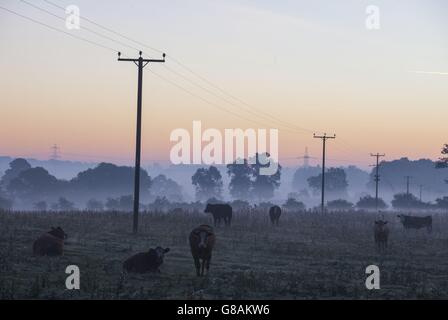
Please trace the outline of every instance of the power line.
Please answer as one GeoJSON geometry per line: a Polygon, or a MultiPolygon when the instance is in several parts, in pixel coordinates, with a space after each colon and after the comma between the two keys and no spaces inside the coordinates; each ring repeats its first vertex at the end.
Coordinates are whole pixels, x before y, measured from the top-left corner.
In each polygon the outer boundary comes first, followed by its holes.
{"type": "Polygon", "coordinates": [[[118,52],[118,50],[112,48],[95,42],[90,40],[70,33],[59,29],[50,25],[44,23],[29,17],[21,14],[14,11],[1,6],[0,5],[0,9],[30,21],[37,24],[41,25],[58,32],[62,33],[78,40],[80,40],[91,44],[100,47],[114,52],[118,52]]]}
{"type": "MultiPolygon", "coordinates": [[[[257,113],[262,114],[270,119],[282,124],[284,126],[291,128],[294,130],[303,131],[311,133],[313,130],[305,128],[300,127],[282,120],[275,117],[271,114],[258,109],[252,106],[241,99],[227,92],[220,87],[216,85],[187,66],[174,57],[170,55],[166,55],[169,59],[202,81],[220,92],[225,95],[253,110],[257,113]]],[[[105,26],[83,15],[83,19],[89,22],[102,29],[119,36],[129,41],[131,41],[139,45],[159,53],[163,53],[162,51],[130,37],[105,26]]],[[[65,12],[65,8],[54,3],[54,2],[47,0],[43,0],[47,3],[65,12]]],[[[194,82],[188,79],[189,82],[194,83],[194,82]]],[[[185,76],[181,76],[185,78],[185,76]]]]}
{"type": "MultiPolygon", "coordinates": [[[[123,42],[116,40],[105,35],[104,35],[84,26],[82,29],[113,42],[132,49],[138,51],[139,51],[139,49],[135,47],[129,45],[123,42]]],[[[67,20],[63,17],[57,15],[43,8],[29,2],[25,0],[19,0],[19,1],[38,10],[54,17],[63,21],[67,20]]]]}

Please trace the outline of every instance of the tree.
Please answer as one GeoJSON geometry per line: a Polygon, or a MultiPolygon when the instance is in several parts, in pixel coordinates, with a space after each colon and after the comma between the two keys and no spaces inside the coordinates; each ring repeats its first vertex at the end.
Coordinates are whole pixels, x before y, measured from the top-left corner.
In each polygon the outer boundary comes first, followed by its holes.
{"type": "Polygon", "coordinates": [[[118,210],[119,206],[119,199],[112,198],[108,198],[106,201],[105,205],[108,210],[118,210]]]}
{"type": "MultiPolygon", "coordinates": [[[[376,207],[376,198],[369,195],[366,196],[363,197],[362,196],[356,204],[356,207],[362,209],[375,209],[376,207]]],[[[387,204],[385,203],[383,199],[379,198],[378,199],[378,209],[385,209],[387,208],[387,204]]]]}
{"type": "Polygon", "coordinates": [[[164,175],[157,175],[152,181],[150,192],[151,198],[165,197],[169,200],[174,201],[181,202],[183,198],[182,195],[182,187],[178,183],[173,180],[168,178],[164,175]]]}
{"type": "Polygon", "coordinates": [[[7,188],[11,180],[12,180],[18,177],[20,173],[31,168],[31,166],[25,159],[21,158],[17,158],[9,163],[10,168],[6,170],[0,182],[0,183],[3,187],[7,188]]]}
{"type": "Polygon", "coordinates": [[[100,201],[95,199],[91,199],[87,201],[86,207],[87,209],[93,211],[102,211],[104,208],[104,204],[100,201]]]}
{"type": "MultiPolygon", "coordinates": [[[[331,194],[336,195],[345,195],[347,191],[348,183],[346,177],[345,171],[341,168],[329,168],[325,174],[325,191],[331,194]]],[[[313,189],[315,193],[319,193],[321,191],[322,181],[322,173],[317,176],[314,176],[307,179],[309,186],[313,189]]]]}
{"type": "Polygon", "coordinates": [[[306,208],[304,203],[297,200],[293,198],[288,198],[286,202],[284,203],[282,207],[286,210],[289,211],[301,211],[306,209],[304,208],[306,208]]]}
{"type": "Polygon", "coordinates": [[[441,209],[448,210],[448,198],[446,195],[445,197],[436,199],[436,203],[437,207],[441,209]]]}
{"type": "Polygon", "coordinates": [[[15,178],[10,181],[7,188],[11,194],[22,199],[42,199],[53,195],[62,191],[67,184],[62,181],[60,181],[55,177],[49,174],[48,171],[41,167],[35,167],[23,171],[15,178]]]}
{"type": "Polygon", "coordinates": [[[443,155],[436,164],[436,168],[448,168],[448,144],[445,144],[442,149],[441,154],[443,155]]]}
{"type": "Polygon", "coordinates": [[[34,204],[34,209],[38,211],[46,211],[48,207],[48,206],[46,201],[39,201],[35,203],[34,204]]]}
{"type": "Polygon", "coordinates": [[[343,199],[338,199],[330,201],[327,202],[327,206],[329,209],[338,210],[349,210],[353,208],[353,203],[343,199]]]}
{"type": "Polygon", "coordinates": [[[427,203],[421,201],[411,193],[407,194],[408,193],[401,193],[399,194],[395,194],[393,199],[391,202],[393,207],[397,209],[408,209],[413,208],[422,209],[430,207],[431,206],[427,203]]]}
{"type": "Polygon", "coordinates": [[[213,197],[221,198],[223,182],[222,181],[222,177],[218,169],[213,166],[208,167],[210,168],[199,168],[192,177],[192,183],[196,189],[196,198],[199,200],[206,200],[213,197]]]}
{"type": "Polygon", "coordinates": [[[5,197],[0,194],[0,209],[7,210],[8,210],[12,209],[13,201],[5,197]]]}
{"type": "Polygon", "coordinates": [[[292,185],[293,190],[300,192],[301,191],[308,186],[307,180],[311,177],[317,175],[321,172],[321,168],[319,167],[301,167],[296,170],[293,176],[292,185]]]}
{"type": "Polygon", "coordinates": [[[121,196],[117,198],[108,198],[105,205],[108,210],[110,210],[131,211],[133,207],[133,196],[131,195],[124,195],[126,196],[121,196]]]}
{"type": "Polygon", "coordinates": [[[272,175],[264,175],[260,174],[260,169],[264,167],[268,167],[270,164],[263,164],[259,161],[261,157],[268,157],[269,154],[259,154],[257,153],[255,157],[255,163],[252,165],[253,169],[253,173],[252,173],[254,177],[252,185],[252,196],[257,199],[262,200],[267,199],[271,199],[274,195],[274,190],[280,186],[281,170],[280,164],[278,164],[278,169],[276,173],[272,175]]]}
{"type": "Polygon", "coordinates": [[[235,160],[235,162],[227,165],[227,173],[230,177],[229,190],[230,193],[234,199],[249,199],[252,183],[253,168],[249,165],[247,160],[245,158],[243,164],[237,164],[235,160]]]}
{"type": "Polygon", "coordinates": [[[58,198],[58,202],[52,205],[52,209],[55,210],[66,211],[70,211],[75,210],[75,208],[74,203],[70,201],[63,197],[58,198]]]}
{"type": "MultiPolygon", "coordinates": [[[[80,172],[77,176],[70,181],[70,190],[76,194],[84,195],[90,197],[93,193],[98,199],[103,199],[107,197],[118,197],[124,194],[131,194],[134,189],[134,173],[135,171],[133,167],[119,166],[109,163],[100,163],[97,167],[80,172]]],[[[147,172],[143,168],[140,172],[140,181],[141,199],[149,196],[149,191],[151,184],[151,180],[147,172]]]]}

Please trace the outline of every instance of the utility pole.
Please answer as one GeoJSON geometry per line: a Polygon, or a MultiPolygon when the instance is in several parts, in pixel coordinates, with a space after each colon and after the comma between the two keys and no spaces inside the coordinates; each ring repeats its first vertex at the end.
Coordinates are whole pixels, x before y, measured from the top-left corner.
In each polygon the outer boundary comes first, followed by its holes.
{"type": "Polygon", "coordinates": [[[405,176],[406,180],[406,193],[409,197],[409,191],[410,179],[413,177],[411,176],[405,176]]]}
{"type": "Polygon", "coordinates": [[[379,172],[379,158],[385,156],[385,154],[381,154],[377,153],[375,154],[371,154],[372,157],[376,157],[376,163],[375,168],[376,166],[375,181],[375,201],[376,209],[378,212],[378,195],[379,177],[380,177],[379,172]]]}
{"type": "Polygon", "coordinates": [[[309,161],[310,157],[308,153],[308,147],[305,147],[305,153],[303,157],[303,166],[304,168],[308,168],[309,166],[309,161]]]}
{"type": "Polygon", "coordinates": [[[51,147],[52,151],[51,160],[56,160],[60,157],[59,156],[58,152],[60,148],[59,148],[57,144],[55,144],[51,147]]]}
{"type": "Polygon", "coordinates": [[[134,192],[133,215],[133,232],[135,235],[138,231],[139,202],[140,184],[140,168],[141,146],[141,125],[142,103],[142,89],[143,73],[143,69],[148,63],[152,62],[165,63],[165,53],[163,53],[163,59],[142,59],[142,51],[139,52],[140,57],[137,59],[122,59],[120,51],[118,54],[118,61],[132,62],[136,64],[138,68],[138,81],[137,104],[137,114],[136,137],[135,169],[134,184],[134,192]]]}
{"type": "Polygon", "coordinates": [[[325,132],[323,136],[318,136],[314,133],[312,137],[322,139],[323,144],[322,161],[322,178],[321,185],[322,183],[321,190],[321,212],[324,213],[325,203],[325,162],[326,144],[326,140],[329,139],[335,139],[336,135],[331,136],[327,136],[325,132]]]}

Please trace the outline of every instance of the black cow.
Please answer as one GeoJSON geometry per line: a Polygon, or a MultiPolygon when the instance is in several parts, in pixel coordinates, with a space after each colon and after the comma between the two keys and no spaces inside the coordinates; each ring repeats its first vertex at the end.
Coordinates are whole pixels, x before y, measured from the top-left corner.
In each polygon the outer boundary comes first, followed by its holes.
{"type": "Polygon", "coordinates": [[[158,248],[152,249],[152,248],[147,252],[138,253],[127,259],[123,264],[123,269],[128,272],[138,273],[155,272],[160,272],[159,268],[163,263],[163,259],[165,254],[171,250],[168,248],[156,247],[158,248]]]}
{"type": "Polygon", "coordinates": [[[274,224],[277,225],[279,224],[279,219],[281,215],[281,208],[278,206],[272,206],[269,210],[269,214],[271,222],[274,226],[274,224]]]}
{"type": "Polygon", "coordinates": [[[428,232],[432,232],[432,218],[431,216],[419,217],[404,215],[400,215],[396,216],[401,219],[400,220],[405,229],[418,229],[426,227],[428,232]]]}
{"type": "Polygon", "coordinates": [[[221,219],[223,219],[226,226],[230,226],[231,225],[232,215],[232,208],[230,205],[226,204],[207,204],[207,205],[204,211],[206,213],[212,213],[214,221],[214,227],[219,226],[221,219]]]}

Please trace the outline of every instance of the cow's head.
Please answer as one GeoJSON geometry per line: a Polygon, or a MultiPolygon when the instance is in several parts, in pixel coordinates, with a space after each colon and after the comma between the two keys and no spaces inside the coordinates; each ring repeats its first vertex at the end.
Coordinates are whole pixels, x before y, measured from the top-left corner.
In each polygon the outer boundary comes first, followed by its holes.
{"type": "Polygon", "coordinates": [[[207,213],[211,213],[212,208],[210,204],[207,204],[205,209],[204,212],[207,213]]]}
{"type": "Polygon", "coordinates": [[[200,228],[196,233],[199,239],[198,247],[202,249],[203,249],[207,248],[208,244],[208,241],[209,237],[213,236],[213,232],[210,230],[200,228]]]}
{"type": "Polygon", "coordinates": [[[62,240],[67,238],[67,234],[64,232],[62,228],[58,226],[57,228],[52,227],[50,231],[48,233],[62,240]]]}
{"type": "Polygon", "coordinates": [[[164,255],[170,251],[170,248],[163,248],[159,246],[154,249],[156,253],[157,257],[160,261],[163,261],[164,255]]]}
{"type": "Polygon", "coordinates": [[[383,230],[386,226],[388,222],[383,220],[376,220],[375,223],[375,227],[380,230],[383,230]]]}

